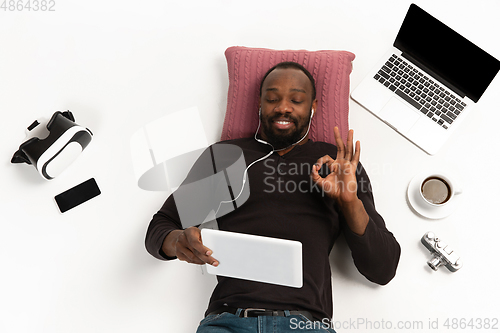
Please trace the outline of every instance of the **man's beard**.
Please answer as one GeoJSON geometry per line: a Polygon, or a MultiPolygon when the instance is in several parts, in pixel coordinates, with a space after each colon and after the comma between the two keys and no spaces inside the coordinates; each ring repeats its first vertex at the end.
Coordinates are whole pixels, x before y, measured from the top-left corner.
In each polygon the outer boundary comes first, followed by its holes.
{"type": "Polygon", "coordinates": [[[306,120],[299,124],[299,120],[295,117],[289,116],[284,116],[281,114],[277,114],[273,116],[263,120],[261,115],[262,128],[263,132],[266,136],[267,140],[274,148],[276,150],[284,149],[297,143],[298,143],[305,134],[308,128],[310,121],[310,115],[306,120]],[[294,123],[295,130],[279,130],[272,127],[273,121],[278,118],[285,118],[290,121],[294,123]]]}

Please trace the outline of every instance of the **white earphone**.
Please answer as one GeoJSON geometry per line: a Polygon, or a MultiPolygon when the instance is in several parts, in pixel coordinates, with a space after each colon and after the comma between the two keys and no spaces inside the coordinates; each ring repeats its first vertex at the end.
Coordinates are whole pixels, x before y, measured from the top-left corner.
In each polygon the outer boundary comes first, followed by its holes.
{"type": "MultiPolygon", "coordinates": [[[[215,216],[216,216],[223,202],[224,203],[230,203],[237,200],[242,194],[247,177],[247,172],[250,167],[254,164],[267,158],[272,155],[276,151],[278,151],[286,149],[297,144],[305,138],[309,132],[311,122],[309,122],[308,130],[304,136],[300,140],[293,144],[285,148],[277,150],[272,146],[272,144],[265,141],[257,138],[257,135],[259,131],[261,123],[261,109],[259,106],[259,124],[254,136],[254,138],[257,142],[271,146],[272,150],[267,154],[261,158],[254,161],[245,169],[243,173],[242,186],[240,191],[238,195],[234,199],[227,201],[222,201],[220,202],[216,212],[215,211],[215,216]]],[[[310,121],[312,118],[315,110],[311,108],[311,112],[310,121]]]]}

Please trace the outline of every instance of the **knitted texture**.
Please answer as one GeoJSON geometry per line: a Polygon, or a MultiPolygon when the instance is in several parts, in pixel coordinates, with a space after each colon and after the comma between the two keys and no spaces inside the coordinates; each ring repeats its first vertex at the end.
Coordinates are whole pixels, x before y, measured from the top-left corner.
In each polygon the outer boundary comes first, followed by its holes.
{"type": "Polygon", "coordinates": [[[253,136],[258,126],[258,107],[260,82],[267,70],[280,62],[291,61],[301,64],[312,74],[316,82],[317,96],[317,108],[311,124],[309,137],[315,141],[321,141],[335,144],[333,128],[338,125],[342,139],[346,142],[349,128],[348,122],[350,74],[352,70],[352,62],[356,56],[352,53],[347,51],[324,50],[320,51],[292,50],[275,50],[259,48],[250,48],[237,46],[228,48],[225,53],[228,68],[229,80],[229,87],[226,113],[222,131],[221,140],[235,139],[253,136]]]}

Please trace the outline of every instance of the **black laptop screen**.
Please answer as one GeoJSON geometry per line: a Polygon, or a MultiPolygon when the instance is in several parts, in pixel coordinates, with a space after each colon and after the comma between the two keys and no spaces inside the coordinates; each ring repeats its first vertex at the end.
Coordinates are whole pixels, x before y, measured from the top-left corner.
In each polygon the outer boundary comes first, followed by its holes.
{"type": "Polygon", "coordinates": [[[412,3],[395,41],[394,46],[403,52],[403,55],[415,60],[417,65],[423,65],[424,69],[430,69],[443,83],[454,86],[451,88],[461,95],[465,95],[475,102],[477,102],[500,69],[500,62],[496,59],[448,27],[414,4],[412,3]]]}

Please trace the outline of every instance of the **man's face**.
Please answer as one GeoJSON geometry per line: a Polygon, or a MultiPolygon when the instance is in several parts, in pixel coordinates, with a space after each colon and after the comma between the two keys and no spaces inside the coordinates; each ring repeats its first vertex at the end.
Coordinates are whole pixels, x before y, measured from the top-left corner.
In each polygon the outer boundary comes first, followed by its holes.
{"type": "MultiPolygon", "coordinates": [[[[316,108],[316,100],[312,101],[312,85],[308,77],[301,70],[293,68],[279,68],[274,70],[268,75],[263,84],[260,101],[261,113],[262,130],[261,134],[262,138],[272,144],[275,149],[282,149],[290,146],[302,138],[307,132],[311,114],[311,108],[316,108]]],[[[300,142],[304,143],[308,140],[306,138],[300,142]]]]}

